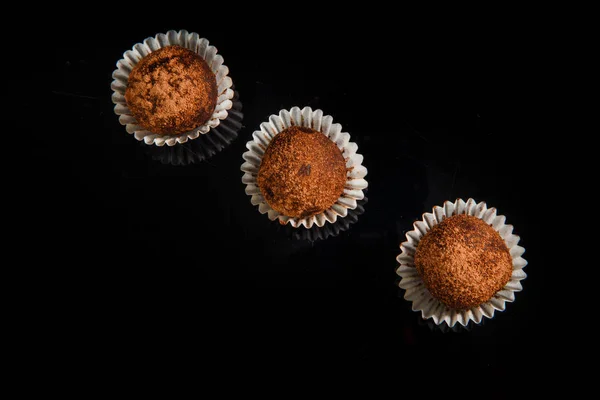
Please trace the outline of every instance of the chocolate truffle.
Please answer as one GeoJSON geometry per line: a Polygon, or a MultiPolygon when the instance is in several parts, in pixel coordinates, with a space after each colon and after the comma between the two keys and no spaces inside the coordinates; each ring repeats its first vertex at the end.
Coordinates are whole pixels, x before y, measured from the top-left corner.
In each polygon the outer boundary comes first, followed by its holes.
{"type": "Polygon", "coordinates": [[[286,216],[303,218],[318,214],[332,206],[343,193],[347,177],[346,162],[338,146],[320,132],[309,128],[293,126],[285,129],[274,137],[266,149],[258,173],[257,180],[259,188],[266,201],[273,209],[286,216]]]}
{"type": "Polygon", "coordinates": [[[505,286],[512,276],[512,258],[505,243],[498,233],[481,219],[467,215],[455,215],[445,219],[425,234],[418,244],[414,259],[415,267],[432,295],[451,309],[467,309],[480,305],[488,300],[505,286]]]}
{"type": "Polygon", "coordinates": [[[160,134],[178,134],[192,130],[200,126],[209,120],[215,108],[217,100],[217,88],[216,77],[208,65],[199,55],[188,49],[178,46],[167,46],[150,53],[139,61],[130,73],[125,95],[126,102],[132,114],[143,128],[153,133],[160,134]]]}

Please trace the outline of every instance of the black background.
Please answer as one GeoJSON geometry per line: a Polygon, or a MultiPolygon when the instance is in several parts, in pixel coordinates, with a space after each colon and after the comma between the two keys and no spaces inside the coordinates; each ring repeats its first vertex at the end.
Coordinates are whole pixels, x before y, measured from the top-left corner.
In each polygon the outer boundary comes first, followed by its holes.
{"type": "Polygon", "coordinates": [[[216,365],[253,365],[258,361],[277,366],[303,363],[330,367],[339,362],[426,368],[440,362],[487,373],[493,370],[496,378],[509,378],[515,365],[524,368],[541,366],[546,316],[543,304],[550,278],[543,248],[540,192],[550,178],[533,155],[538,152],[522,119],[522,101],[529,89],[515,83],[520,55],[501,39],[446,40],[443,31],[432,40],[422,38],[422,30],[362,29],[354,24],[339,25],[280,23],[274,32],[255,22],[228,29],[228,25],[189,20],[165,24],[149,23],[79,27],[77,36],[53,42],[54,64],[52,88],[53,133],[35,145],[46,165],[36,173],[38,187],[49,194],[41,235],[61,243],[57,273],[66,290],[61,294],[68,319],[77,326],[68,339],[81,344],[81,357],[120,357],[141,360],[184,351],[216,365]],[[243,127],[233,144],[204,162],[180,167],[153,160],[144,144],[136,141],[119,123],[111,101],[111,75],[123,53],[147,37],[172,29],[196,32],[216,46],[224,58],[243,105],[243,127]],[[412,223],[435,206],[457,198],[485,201],[507,217],[526,250],[528,279],[507,310],[468,330],[442,331],[420,320],[397,287],[396,256],[412,223]],[[369,172],[366,211],[350,229],[337,236],[313,242],[296,240],[252,206],[241,181],[242,154],[254,130],[271,115],[294,106],[319,108],[339,122],[357,144],[369,172]]]}

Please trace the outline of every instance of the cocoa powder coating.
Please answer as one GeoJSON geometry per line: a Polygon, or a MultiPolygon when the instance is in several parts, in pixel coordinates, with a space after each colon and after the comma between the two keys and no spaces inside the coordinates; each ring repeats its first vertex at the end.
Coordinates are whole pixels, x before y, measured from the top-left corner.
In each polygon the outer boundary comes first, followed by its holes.
{"type": "Polygon", "coordinates": [[[125,95],[126,102],[133,115],[141,126],[148,131],[158,134],[178,134],[192,130],[203,124],[210,119],[215,108],[217,100],[217,88],[216,77],[207,64],[199,55],[188,49],[178,46],[168,46],[150,53],[139,61],[130,73],[125,95]]]}
{"type": "Polygon", "coordinates": [[[346,162],[338,146],[320,132],[309,128],[293,126],[284,130],[275,136],[266,149],[258,173],[257,180],[259,188],[266,201],[273,209],[286,216],[303,218],[320,213],[329,208],[336,202],[343,193],[347,177],[346,162]]]}
{"type": "Polygon", "coordinates": [[[425,234],[418,245],[414,259],[417,270],[431,294],[447,306],[454,309],[468,309],[482,304],[503,288],[512,276],[512,258],[505,243],[498,233],[481,219],[467,215],[456,215],[445,219],[425,234]]]}

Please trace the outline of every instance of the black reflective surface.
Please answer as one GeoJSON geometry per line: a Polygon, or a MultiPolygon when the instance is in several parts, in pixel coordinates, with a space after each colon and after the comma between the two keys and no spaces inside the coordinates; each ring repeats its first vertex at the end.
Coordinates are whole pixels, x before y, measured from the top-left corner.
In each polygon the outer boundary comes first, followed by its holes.
{"type": "Polygon", "coordinates": [[[494,373],[495,379],[510,378],[516,365],[521,370],[536,366],[545,355],[541,342],[548,317],[544,306],[550,275],[541,237],[545,199],[537,195],[550,181],[547,171],[531,158],[538,150],[520,121],[520,111],[511,98],[520,97],[504,67],[512,59],[496,60],[472,49],[467,59],[452,44],[412,42],[400,34],[294,31],[279,35],[249,29],[233,31],[191,22],[166,26],[147,24],[119,30],[107,29],[83,30],[78,40],[55,42],[52,87],[53,132],[36,145],[45,167],[38,170],[39,192],[57,194],[44,203],[45,211],[41,230],[53,238],[54,227],[62,226],[63,267],[55,271],[66,288],[56,295],[63,300],[65,314],[77,319],[83,346],[88,336],[97,343],[92,353],[118,354],[124,348],[143,356],[148,345],[193,353],[220,365],[253,364],[256,359],[272,364],[353,362],[422,368],[452,359],[453,366],[494,373]],[[508,218],[526,251],[528,277],[511,305],[480,325],[457,329],[435,327],[411,310],[397,286],[396,255],[414,221],[437,205],[459,198],[485,201],[508,218]],[[224,57],[242,105],[241,127],[222,149],[209,155],[185,147],[163,150],[145,147],[119,124],[111,102],[111,74],[122,53],[149,36],[171,29],[187,29],[209,39],[224,57]],[[282,109],[294,106],[319,108],[339,122],[358,145],[368,171],[368,199],[352,223],[334,232],[293,232],[260,214],[243,190],[241,166],[246,144],[261,122],[282,109]]]}

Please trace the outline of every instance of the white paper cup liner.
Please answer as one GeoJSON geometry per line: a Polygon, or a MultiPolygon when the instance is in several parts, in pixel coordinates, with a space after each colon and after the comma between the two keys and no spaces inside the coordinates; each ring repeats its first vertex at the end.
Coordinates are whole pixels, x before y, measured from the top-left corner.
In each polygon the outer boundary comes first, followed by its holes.
{"type": "Polygon", "coordinates": [[[303,226],[309,230],[314,224],[321,228],[326,222],[335,223],[339,217],[346,217],[349,209],[356,209],[358,200],[362,200],[364,196],[363,190],[369,186],[365,178],[368,170],[362,165],[363,156],[357,153],[358,147],[356,143],[350,142],[350,135],[342,130],[342,126],[338,123],[333,123],[333,118],[328,115],[323,115],[323,111],[319,109],[314,111],[309,107],[302,108],[294,107],[289,110],[281,110],[278,115],[270,115],[268,122],[261,123],[260,130],[253,132],[253,139],[246,144],[248,151],[243,154],[244,162],[240,168],[244,173],[242,181],[246,186],[246,192],[251,198],[251,204],[258,206],[261,214],[267,213],[270,220],[277,220],[284,225],[288,223],[295,228],[303,226]],[[257,183],[257,177],[259,169],[265,150],[273,138],[282,131],[291,126],[298,126],[311,128],[322,133],[337,145],[346,161],[347,179],[343,193],[333,206],[319,214],[304,218],[294,218],[283,215],[270,207],[262,195],[257,183]]]}
{"type": "Polygon", "coordinates": [[[147,144],[164,145],[172,146],[178,143],[184,143],[191,139],[198,138],[200,134],[206,134],[228,116],[228,111],[232,106],[232,99],[234,95],[232,88],[232,80],[228,75],[230,70],[223,64],[224,60],[222,56],[217,54],[217,48],[209,44],[207,39],[199,37],[198,33],[189,33],[185,30],[176,31],[172,30],[165,34],[161,33],[153,37],[148,37],[141,43],[135,44],[132,49],[125,52],[122,59],[117,62],[117,69],[112,73],[113,81],[110,86],[113,91],[112,100],[115,105],[114,111],[119,117],[119,122],[126,127],[126,131],[131,134],[138,140],[147,144]],[[190,131],[173,135],[159,135],[143,129],[132,115],[126,103],[125,96],[129,75],[136,64],[144,57],[154,51],[172,45],[178,45],[194,51],[204,59],[215,75],[217,81],[218,95],[216,107],[210,119],[204,124],[190,131]]]}
{"type": "Polygon", "coordinates": [[[457,322],[465,327],[471,320],[478,325],[485,318],[493,318],[495,311],[505,311],[506,303],[515,301],[515,293],[522,291],[521,281],[527,276],[523,269],[528,263],[522,256],[526,250],[518,245],[520,238],[513,234],[513,225],[507,225],[505,216],[497,214],[496,208],[488,208],[485,202],[478,203],[471,198],[466,202],[458,198],[454,203],[446,201],[443,207],[435,206],[432,213],[423,214],[422,220],[414,223],[414,229],[406,234],[407,241],[400,245],[402,252],[396,259],[400,265],[397,269],[397,273],[400,277],[399,286],[405,290],[404,298],[412,303],[413,311],[421,312],[423,319],[432,319],[438,325],[444,322],[452,328],[457,322]],[[494,228],[500,235],[509,249],[513,262],[513,272],[511,278],[504,288],[493,295],[491,299],[481,305],[465,310],[451,309],[430,294],[414,265],[414,256],[418,245],[422,237],[433,227],[449,216],[467,214],[481,219],[494,228]]]}

